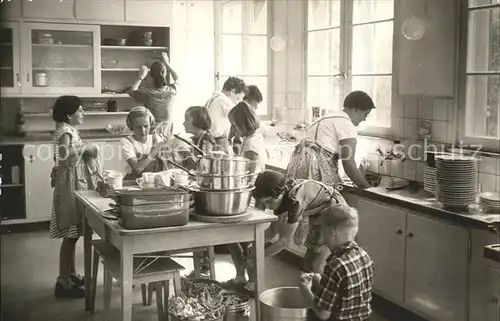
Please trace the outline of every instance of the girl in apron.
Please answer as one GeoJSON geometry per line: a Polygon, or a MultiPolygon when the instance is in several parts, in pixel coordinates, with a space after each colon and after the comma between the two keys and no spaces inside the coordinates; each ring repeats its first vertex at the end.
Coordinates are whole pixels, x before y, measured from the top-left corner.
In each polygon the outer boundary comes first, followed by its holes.
{"type": "Polygon", "coordinates": [[[265,171],[257,177],[253,194],[254,198],[264,204],[265,208],[274,210],[275,215],[279,216],[280,220],[272,223],[271,227],[266,232],[266,240],[271,240],[279,235],[278,241],[266,249],[266,256],[272,256],[285,249],[292,240],[301,220],[309,219],[308,229],[305,239],[306,252],[303,269],[307,272],[321,273],[329,252],[323,241],[319,222],[320,214],[331,206],[332,202],[338,204],[346,204],[345,200],[338,191],[339,187],[335,186],[328,186],[321,182],[312,180],[291,180],[286,183],[284,175],[273,171],[265,171]]]}
{"type": "Polygon", "coordinates": [[[154,117],[149,110],[144,107],[133,107],[130,111],[126,119],[126,123],[128,128],[133,131],[132,135],[121,139],[121,148],[122,158],[125,162],[124,166],[126,175],[123,180],[134,180],[142,176],[142,172],[156,172],[162,170],[162,163],[159,157],[159,152],[162,146],[162,141],[156,141],[155,137],[159,137],[150,134],[151,130],[155,123],[154,117]]]}
{"type": "Polygon", "coordinates": [[[83,143],[75,126],[82,124],[84,116],[80,98],[75,96],[60,96],[54,104],[52,115],[56,125],[56,130],[53,135],[54,167],[51,174],[51,185],[53,189],[53,204],[49,231],[51,238],[63,238],[60,250],[59,273],[55,288],[55,297],[81,298],[86,294],[83,288],[84,280],[75,270],[75,246],[77,241],[82,234],[82,218],[77,206],[74,192],[80,190],[95,189],[94,180],[89,169],[99,167],[95,163],[98,151],[96,146],[83,143]]]}

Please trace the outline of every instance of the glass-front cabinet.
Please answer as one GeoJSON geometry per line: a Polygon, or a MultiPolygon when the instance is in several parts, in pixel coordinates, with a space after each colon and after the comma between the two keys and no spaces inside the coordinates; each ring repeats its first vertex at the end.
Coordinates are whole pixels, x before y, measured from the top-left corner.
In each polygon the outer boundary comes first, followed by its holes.
{"type": "Polygon", "coordinates": [[[99,48],[100,31],[99,26],[81,25],[48,24],[43,23],[24,23],[22,31],[22,51],[23,59],[22,92],[27,93],[83,93],[100,92],[101,84],[99,68],[100,61],[99,48]]]}
{"type": "Polygon", "coordinates": [[[20,58],[19,31],[19,23],[15,22],[3,22],[0,31],[0,43],[1,51],[0,68],[1,76],[0,81],[2,94],[17,94],[21,92],[21,81],[20,72],[21,64],[19,58],[20,58]]]}

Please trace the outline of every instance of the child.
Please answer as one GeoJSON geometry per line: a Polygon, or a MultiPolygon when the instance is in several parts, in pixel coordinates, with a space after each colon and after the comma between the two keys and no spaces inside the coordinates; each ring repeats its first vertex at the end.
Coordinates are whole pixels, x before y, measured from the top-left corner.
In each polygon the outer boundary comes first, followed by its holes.
{"type": "MultiPolygon", "coordinates": [[[[262,94],[256,85],[250,85],[245,88],[245,95],[243,98],[243,102],[247,103],[255,113],[259,105],[262,102],[263,98],[262,94]]],[[[239,154],[241,149],[241,145],[243,144],[242,138],[238,134],[235,129],[233,125],[232,125],[230,130],[229,139],[232,143],[234,152],[235,154],[239,154]]]]}
{"type": "Polygon", "coordinates": [[[324,241],[332,253],[328,258],[322,275],[316,274],[302,274],[300,287],[302,295],[310,309],[308,313],[308,320],[312,321],[321,320],[340,320],[363,321],[368,320],[371,314],[372,287],[374,270],[372,261],[367,252],[357,245],[354,240],[358,230],[358,213],[355,209],[347,205],[333,205],[321,215],[321,228],[324,241]]]}
{"type": "Polygon", "coordinates": [[[92,185],[92,178],[83,159],[96,159],[98,151],[96,146],[83,143],[75,126],[82,125],[84,114],[80,98],[75,96],[61,96],[55,102],[52,113],[53,119],[56,123],[56,130],[52,140],[55,164],[51,176],[51,184],[54,189],[53,204],[50,226],[50,237],[55,238],[63,238],[60,251],[59,276],[56,281],[55,292],[55,297],[76,298],[84,298],[85,292],[83,288],[84,280],[75,270],[75,246],[78,239],[82,234],[82,218],[77,208],[74,191],[96,188],[92,185]]]}
{"type": "MultiPolygon", "coordinates": [[[[232,154],[228,139],[223,136],[216,138],[210,133],[211,121],[207,108],[200,106],[192,106],[187,109],[185,113],[185,119],[184,123],[185,131],[193,135],[192,140],[193,144],[207,154],[213,151],[222,151],[231,156],[232,154]]],[[[199,151],[193,150],[193,156],[200,156],[199,151]]]]}
{"type": "Polygon", "coordinates": [[[123,180],[134,180],[142,175],[143,172],[153,172],[160,171],[162,166],[158,158],[159,151],[162,146],[162,141],[156,141],[150,133],[151,129],[155,123],[154,117],[149,110],[144,107],[133,107],[130,111],[126,119],[126,123],[128,128],[133,131],[132,135],[121,139],[121,150],[124,170],[126,174],[123,180]]]}

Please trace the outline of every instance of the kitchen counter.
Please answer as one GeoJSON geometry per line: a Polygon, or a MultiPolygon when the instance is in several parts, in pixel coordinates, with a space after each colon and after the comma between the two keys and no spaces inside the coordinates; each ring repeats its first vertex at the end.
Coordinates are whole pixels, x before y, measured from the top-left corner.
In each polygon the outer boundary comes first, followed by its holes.
{"type": "MultiPolygon", "coordinates": [[[[442,219],[448,220],[458,224],[473,228],[488,228],[489,225],[500,222],[500,213],[485,214],[478,206],[471,206],[469,212],[465,213],[454,212],[444,209],[441,203],[437,201],[435,197],[422,189],[412,192],[407,189],[388,191],[382,187],[378,187],[366,189],[360,189],[348,184],[344,184],[344,190],[351,194],[400,207],[422,215],[427,215],[442,219]]],[[[268,169],[284,172],[286,170],[277,166],[267,165],[268,169]]]]}

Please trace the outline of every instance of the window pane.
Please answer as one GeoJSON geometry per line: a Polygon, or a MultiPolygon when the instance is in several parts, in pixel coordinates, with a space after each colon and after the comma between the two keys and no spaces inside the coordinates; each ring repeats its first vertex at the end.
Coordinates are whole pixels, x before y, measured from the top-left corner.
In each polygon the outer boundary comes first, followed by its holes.
{"type": "Polygon", "coordinates": [[[394,17],[394,0],[353,0],[353,22],[354,24],[370,22],[391,19],[394,17]]]}
{"type": "Polygon", "coordinates": [[[469,7],[473,7],[485,5],[494,4],[500,3],[500,0],[469,0],[469,7]]]}
{"type": "Polygon", "coordinates": [[[320,107],[320,109],[324,109],[336,111],[341,110],[341,104],[340,102],[342,90],[341,91],[342,86],[340,78],[324,77],[308,77],[307,82],[307,101],[308,111],[311,111],[311,107],[320,107]]]}
{"type": "Polygon", "coordinates": [[[324,28],[333,27],[340,27],[340,0],[309,0],[308,3],[308,30],[320,29],[324,28]]]}
{"type": "Polygon", "coordinates": [[[308,58],[308,75],[335,75],[339,73],[340,49],[340,28],[335,29],[310,32],[308,34],[308,50],[307,54],[308,58]]]}
{"type": "Polygon", "coordinates": [[[393,32],[393,21],[379,23],[357,26],[353,27],[352,69],[352,74],[392,73],[393,32]]]}
{"type": "Polygon", "coordinates": [[[468,52],[467,71],[470,72],[495,71],[500,71],[500,8],[474,11],[469,14],[468,52]]]}
{"type": "Polygon", "coordinates": [[[499,120],[500,82],[500,76],[496,75],[492,76],[467,76],[466,121],[466,128],[467,136],[483,137],[496,138],[500,138],[499,129],[499,120]]]}
{"type": "Polygon", "coordinates": [[[235,33],[242,34],[243,9],[243,1],[225,1],[222,5],[222,33],[235,33]]]}
{"type": "Polygon", "coordinates": [[[236,35],[221,35],[220,38],[219,65],[219,69],[221,74],[233,75],[242,74],[242,62],[243,58],[242,41],[243,37],[236,35]]]}
{"type": "Polygon", "coordinates": [[[244,70],[243,74],[248,75],[267,75],[267,36],[244,36],[245,46],[244,52],[243,65],[244,70]]]}
{"type": "Polygon", "coordinates": [[[366,92],[373,99],[376,109],[371,112],[366,121],[365,125],[381,127],[391,127],[391,101],[392,91],[391,87],[392,81],[392,76],[352,76],[352,90],[361,90],[366,92]]]}
{"type": "Polygon", "coordinates": [[[257,109],[257,115],[266,115],[268,112],[268,100],[269,100],[267,84],[267,77],[250,77],[244,76],[243,79],[245,81],[246,85],[255,85],[258,87],[262,94],[263,98],[263,100],[259,105],[257,109]]]}
{"type": "Polygon", "coordinates": [[[245,17],[247,22],[247,27],[244,31],[245,34],[256,34],[267,35],[267,8],[268,4],[266,0],[254,0],[252,1],[244,1],[246,5],[245,17]]]}

